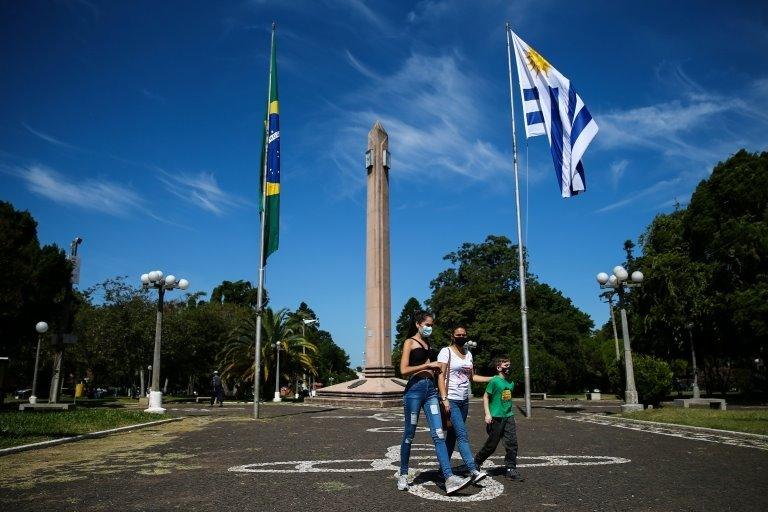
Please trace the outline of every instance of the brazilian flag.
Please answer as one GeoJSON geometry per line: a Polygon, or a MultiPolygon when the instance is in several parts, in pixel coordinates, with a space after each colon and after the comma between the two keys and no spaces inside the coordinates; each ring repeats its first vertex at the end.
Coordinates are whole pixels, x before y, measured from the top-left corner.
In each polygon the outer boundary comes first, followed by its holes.
{"type": "Polygon", "coordinates": [[[265,119],[262,151],[262,174],[266,169],[266,179],[262,176],[262,197],[264,202],[262,212],[265,217],[265,234],[262,248],[264,252],[262,260],[266,263],[268,256],[277,250],[279,245],[279,215],[280,193],[280,141],[278,87],[277,76],[275,33],[273,29],[270,62],[268,101],[268,109],[265,119]],[[263,160],[266,158],[266,165],[263,160]]]}

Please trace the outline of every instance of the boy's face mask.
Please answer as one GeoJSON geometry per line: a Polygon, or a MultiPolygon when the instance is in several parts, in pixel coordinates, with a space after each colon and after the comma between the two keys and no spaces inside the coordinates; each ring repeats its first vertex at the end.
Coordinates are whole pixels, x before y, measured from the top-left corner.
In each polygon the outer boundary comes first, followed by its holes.
{"type": "Polygon", "coordinates": [[[501,373],[505,375],[509,375],[511,369],[509,364],[505,365],[502,365],[500,368],[501,373]]]}

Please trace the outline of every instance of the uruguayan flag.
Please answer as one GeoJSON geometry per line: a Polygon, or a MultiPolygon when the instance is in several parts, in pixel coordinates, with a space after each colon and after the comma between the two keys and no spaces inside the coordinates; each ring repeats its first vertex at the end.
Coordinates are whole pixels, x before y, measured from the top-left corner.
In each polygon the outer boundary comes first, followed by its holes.
{"type": "Polygon", "coordinates": [[[523,107],[524,109],[526,134],[528,138],[544,134],[548,136],[554,165],[562,197],[569,197],[585,190],[585,177],[581,159],[588,146],[598,131],[597,125],[569,80],[561,74],[542,56],[512,32],[523,107]]]}

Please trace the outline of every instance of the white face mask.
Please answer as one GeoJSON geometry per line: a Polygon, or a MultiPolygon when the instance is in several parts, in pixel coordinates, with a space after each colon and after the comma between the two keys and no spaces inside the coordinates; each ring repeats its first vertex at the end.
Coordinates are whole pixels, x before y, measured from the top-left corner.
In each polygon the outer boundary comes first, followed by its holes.
{"type": "Polygon", "coordinates": [[[423,326],[419,329],[420,333],[423,337],[427,337],[431,336],[432,332],[432,327],[430,326],[423,326]]]}

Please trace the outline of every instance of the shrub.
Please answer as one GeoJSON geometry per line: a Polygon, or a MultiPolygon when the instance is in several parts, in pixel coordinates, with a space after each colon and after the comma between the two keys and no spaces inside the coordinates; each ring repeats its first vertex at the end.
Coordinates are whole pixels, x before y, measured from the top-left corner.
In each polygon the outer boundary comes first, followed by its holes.
{"type": "MultiPolygon", "coordinates": [[[[671,392],[672,386],[673,374],[668,363],[655,357],[641,354],[634,354],[632,360],[636,387],[640,403],[647,405],[657,405],[671,392]]],[[[618,394],[623,398],[626,387],[625,380],[624,360],[623,356],[610,375],[612,385],[618,394]]]]}

